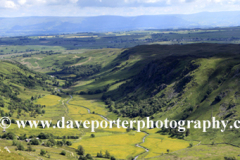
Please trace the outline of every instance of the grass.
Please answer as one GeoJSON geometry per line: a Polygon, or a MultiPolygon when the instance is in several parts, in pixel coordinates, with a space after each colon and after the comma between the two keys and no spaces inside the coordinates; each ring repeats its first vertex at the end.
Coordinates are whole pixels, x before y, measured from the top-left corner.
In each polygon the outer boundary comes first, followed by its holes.
{"type": "MultiPolygon", "coordinates": [[[[40,150],[43,149],[47,151],[48,151],[47,155],[49,154],[50,155],[50,159],[57,159],[62,160],[67,159],[71,160],[75,160],[76,159],[76,155],[75,150],[67,147],[57,148],[59,147],[45,147],[40,145],[36,146],[32,146],[32,148],[36,150],[35,152],[21,151],[15,151],[16,146],[12,146],[12,141],[10,140],[1,140],[0,147],[0,148],[2,152],[0,155],[0,159],[9,160],[26,160],[45,159],[49,159],[47,156],[40,156],[40,150]],[[3,149],[6,145],[11,152],[10,154],[3,149]],[[67,154],[64,156],[60,155],[60,154],[62,150],[65,150],[67,154]]],[[[28,146],[26,142],[20,141],[24,146],[24,147],[26,150],[28,146]]]]}
{"type": "Polygon", "coordinates": [[[169,139],[168,135],[161,135],[158,133],[153,133],[158,130],[154,129],[151,129],[153,130],[148,130],[150,131],[150,135],[146,137],[145,142],[140,146],[143,146],[149,149],[149,153],[144,157],[147,158],[148,158],[160,155],[160,154],[167,153],[168,148],[170,151],[171,152],[182,149],[186,148],[189,146],[189,142],[182,140],[170,138],[169,139]]]}
{"type": "Polygon", "coordinates": [[[35,103],[37,104],[49,106],[53,106],[59,104],[61,99],[62,98],[54,95],[47,95],[42,98],[38,99],[35,103]]]}
{"type": "Polygon", "coordinates": [[[0,53],[6,54],[21,53],[28,52],[43,51],[47,51],[51,50],[56,51],[61,51],[66,50],[63,47],[59,46],[52,46],[36,45],[9,45],[5,46],[0,46],[0,51],[3,51],[1,52],[0,53]]]}
{"type": "MultiPolygon", "coordinates": [[[[80,96],[76,95],[72,98],[74,99],[68,103],[71,105],[72,105],[80,107],[82,106],[87,108],[90,109],[91,113],[95,112],[95,114],[100,114],[106,116],[109,114],[106,108],[105,109],[105,105],[97,99],[96,99],[95,100],[93,96],[80,96]],[[92,99],[90,99],[91,97],[92,99]]],[[[85,110],[84,108],[81,109],[85,110]]],[[[95,97],[97,98],[99,97],[95,97]]]]}
{"type": "Polygon", "coordinates": [[[121,82],[111,86],[108,90],[109,91],[115,90],[116,89],[121,85],[125,83],[127,81],[122,81],[124,82],[121,82]]]}
{"type": "Polygon", "coordinates": [[[83,136],[83,138],[76,143],[74,143],[72,147],[76,148],[80,145],[82,145],[87,153],[89,153],[94,156],[101,151],[102,151],[104,154],[106,150],[108,150],[110,154],[114,156],[119,159],[125,159],[131,157],[140,153],[144,151],[143,149],[136,147],[135,148],[135,144],[141,142],[142,138],[145,134],[143,133],[129,132],[131,133],[119,134],[112,134],[104,133],[107,135],[102,135],[102,133],[96,133],[96,138],[91,138],[88,133],[88,135],[83,136]]]}
{"type": "Polygon", "coordinates": [[[88,114],[88,110],[82,107],[75,105],[67,105],[69,110],[69,115],[72,116],[77,115],[81,115],[88,114]]]}
{"type": "MultiPolygon", "coordinates": [[[[66,120],[70,120],[66,108],[66,102],[69,98],[68,97],[64,98],[59,97],[54,95],[47,95],[42,98],[36,100],[35,104],[47,105],[45,106],[47,107],[43,108],[45,110],[45,114],[36,116],[36,118],[32,117],[31,117],[27,114],[24,115],[19,118],[19,120],[45,120],[52,121],[52,123],[56,124],[58,119],[59,121],[62,117],[66,117],[66,120]]],[[[16,124],[12,124],[8,131],[12,131],[18,135],[25,134],[28,136],[33,135],[37,136],[40,132],[46,133],[50,133],[54,135],[55,136],[63,136],[63,135],[67,136],[72,135],[77,136],[75,135],[81,136],[82,132],[77,129],[59,129],[57,128],[53,129],[52,127],[43,129],[41,128],[33,128],[31,129],[30,127],[22,128],[19,129],[17,125],[16,124]]]]}
{"type": "MultiPolygon", "coordinates": [[[[125,129],[119,129],[115,127],[112,129],[97,129],[95,133],[95,138],[90,137],[91,134],[90,129],[57,129],[49,128],[43,129],[39,128],[35,129],[32,129],[28,127],[24,129],[18,129],[16,124],[12,124],[12,126],[7,130],[19,134],[17,135],[25,134],[28,136],[33,135],[37,136],[40,132],[46,133],[50,133],[56,136],[65,136],[72,135],[81,137],[80,139],[72,141],[73,145],[72,148],[77,148],[78,145],[83,145],[86,152],[91,154],[95,157],[98,152],[102,151],[104,153],[107,149],[110,153],[110,154],[115,156],[115,157],[123,159],[131,157],[143,152],[144,150],[135,146],[135,144],[140,142],[145,134],[133,132],[127,133],[125,129]],[[121,139],[121,141],[118,140],[121,139]]],[[[89,114],[85,108],[81,107],[82,106],[88,107],[96,111],[103,111],[104,105],[100,102],[96,101],[99,96],[88,96],[84,97],[78,96],[74,96],[69,106],[64,103],[70,98],[66,97],[61,98],[57,96],[51,95],[47,95],[42,98],[38,99],[35,103],[37,104],[46,105],[46,114],[35,119],[48,119],[53,120],[60,119],[61,115],[66,116],[71,119],[78,120],[104,120],[99,115],[93,114],[89,114]],[[91,100],[89,98],[97,98],[91,100]]],[[[64,159],[63,157],[59,157],[58,152],[60,153],[61,148],[45,148],[50,154],[52,159],[64,159]]],[[[45,147],[36,146],[36,152],[40,152],[40,149],[45,147]]],[[[24,156],[30,157],[27,152],[20,152],[24,156]]],[[[39,155],[34,154],[35,156],[39,155]]],[[[26,119],[27,117],[23,118],[26,119]]]]}
{"type": "Polygon", "coordinates": [[[3,147],[0,147],[0,159],[9,160],[17,160],[15,159],[20,160],[28,160],[30,159],[20,154],[14,153],[10,153],[6,151],[3,147]]]}
{"type": "Polygon", "coordinates": [[[205,160],[224,160],[224,157],[235,157],[236,159],[240,159],[238,156],[239,154],[239,148],[227,145],[223,145],[204,145],[194,146],[194,147],[181,150],[173,152],[174,153],[165,154],[161,156],[158,156],[154,158],[150,158],[149,160],[174,160],[179,159],[190,160],[194,159],[205,160]]]}
{"type": "Polygon", "coordinates": [[[39,72],[48,73],[55,72],[52,70],[55,70],[60,71],[63,66],[68,67],[76,65],[82,65],[101,64],[103,68],[106,64],[107,66],[110,61],[106,61],[106,59],[113,60],[120,53],[120,49],[103,49],[93,50],[80,49],[76,50],[61,50],[62,52],[61,53],[63,54],[51,55],[41,54],[33,55],[30,57],[21,57],[23,56],[15,57],[14,59],[34,70],[39,72]],[[81,57],[85,57],[85,58],[81,60],[76,59],[81,57]],[[68,62],[70,63],[66,63],[66,61],[68,62]]]}

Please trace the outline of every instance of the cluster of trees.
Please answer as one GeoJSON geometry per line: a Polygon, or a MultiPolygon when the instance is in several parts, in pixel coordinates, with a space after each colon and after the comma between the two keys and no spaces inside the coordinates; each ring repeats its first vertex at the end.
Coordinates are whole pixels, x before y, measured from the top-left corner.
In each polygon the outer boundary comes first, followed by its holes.
{"type": "Polygon", "coordinates": [[[10,113],[5,113],[4,111],[0,109],[0,113],[1,117],[5,117],[4,116],[8,117],[9,116],[10,118],[12,114],[10,113]],[[10,114],[10,116],[8,115],[10,114]]]}
{"type": "Polygon", "coordinates": [[[61,151],[63,152],[59,153],[64,156],[66,155],[66,151],[64,150],[61,151]]]}
{"type": "Polygon", "coordinates": [[[29,54],[23,54],[22,56],[23,58],[27,57],[31,57],[33,55],[29,54]]]}
{"type": "MultiPolygon", "coordinates": [[[[35,140],[37,139],[32,140],[31,143],[28,143],[28,146],[26,150],[24,146],[22,143],[23,142],[18,141],[16,135],[14,133],[10,132],[7,133],[6,133],[1,137],[3,138],[10,139],[14,140],[12,142],[12,146],[16,146],[16,149],[15,150],[27,151],[31,152],[33,151],[35,152],[36,150],[32,148],[31,144],[32,145],[39,145],[39,141],[38,144],[35,144],[35,140]]],[[[20,140],[24,140],[23,138],[27,136],[25,134],[24,136],[20,136],[19,138],[20,140]]]]}
{"type": "Polygon", "coordinates": [[[36,115],[43,114],[45,114],[45,110],[43,109],[45,106],[46,105],[41,106],[43,105],[39,105],[33,104],[34,103],[30,100],[25,100],[27,101],[20,102],[10,101],[8,107],[9,110],[11,115],[15,112],[17,112],[18,118],[22,115],[26,115],[24,114],[29,113],[29,116],[32,117],[36,117],[36,115]]]}
{"type": "Polygon", "coordinates": [[[61,137],[57,136],[53,136],[53,135],[49,133],[47,134],[43,133],[41,133],[38,135],[39,139],[48,139],[46,143],[45,142],[45,146],[50,147],[57,145],[58,146],[63,146],[65,145],[70,146],[73,144],[71,143],[73,142],[66,140],[66,138],[71,139],[77,139],[80,137],[76,136],[65,136],[61,137]],[[62,139],[62,141],[57,141],[54,139],[62,139]]]}
{"type": "Polygon", "coordinates": [[[50,154],[47,153],[49,152],[43,149],[40,150],[40,155],[42,156],[46,156],[47,158],[51,158],[50,154]]]}
{"type": "Polygon", "coordinates": [[[163,135],[168,135],[173,138],[184,139],[184,137],[186,137],[190,135],[190,130],[188,129],[184,132],[180,132],[179,133],[178,128],[173,129],[175,128],[164,128],[164,127],[159,131],[157,132],[163,135]]]}
{"type": "Polygon", "coordinates": [[[12,140],[16,138],[16,135],[12,132],[9,132],[5,133],[1,136],[0,137],[3,139],[11,139],[12,140]]]}
{"type": "Polygon", "coordinates": [[[76,152],[79,156],[80,154],[79,160],[89,160],[87,159],[92,160],[94,159],[92,157],[91,154],[86,154],[85,156],[85,151],[83,147],[82,147],[80,144],[76,150],[76,152]]]}
{"type": "MultiPolygon", "coordinates": [[[[45,74],[39,73],[37,73],[27,68],[27,67],[17,63],[16,61],[15,65],[17,65],[21,70],[22,71],[16,70],[12,70],[12,74],[4,76],[3,74],[2,79],[2,80],[9,79],[9,81],[16,84],[20,84],[23,85],[28,88],[33,88],[37,86],[39,86],[43,87],[48,88],[49,83],[44,82],[47,80],[52,80],[52,77],[49,76],[45,74]]],[[[10,63],[12,62],[7,62],[10,63]]]]}
{"type": "Polygon", "coordinates": [[[97,152],[97,157],[100,158],[104,158],[113,160],[117,160],[116,159],[115,157],[110,155],[110,154],[106,149],[105,155],[102,154],[102,152],[101,150],[98,154],[97,152]]]}
{"type": "Polygon", "coordinates": [[[152,115],[157,112],[162,112],[163,110],[161,109],[167,105],[167,101],[164,99],[159,98],[155,97],[151,97],[153,98],[149,98],[142,100],[134,101],[136,100],[129,100],[125,102],[117,102],[113,101],[109,98],[108,97],[105,101],[106,105],[108,105],[108,108],[110,112],[113,112],[123,117],[128,117],[132,118],[140,116],[141,117],[147,117],[152,115]]]}
{"type": "MultiPolygon", "coordinates": [[[[16,101],[15,102],[12,98],[9,103],[8,101],[8,106],[9,112],[7,113],[0,109],[0,114],[2,117],[6,116],[11,117],[16,111],[17,113],[17,118],[18,118],[22,115],[26,115],[24,114],[29,113],[29,116],[32,117],[36,117],[36,115],[41,114],[45,114],[45,110],[42,109],[46,106],[36,105],[31,102],[31,100],[27,100],[23,101],[20,99],[16,101]]],[[[1,107],[4,107],[5,105],[4,101],[0,99],[0,103],[1,107]]],[[[12,123],[15,123],[15,120],[13,120],[12,123]]]]}
{"type": "Polygon", "coordinates": [[[55,78],[52,82],[53,82],[53,86],[55,86],[59,87],[59,80],[58,82],[55,78]]]}
{"type": "MultiPolygon", "coordinates": [[[[34,95],[36,96],[32,96],[31,99],[33,101],[43,97],[45,95],[34,95]]],[[[45,105],[44,106],[45,108],[45,105]]]]}
{"type": "Polygon", "coordinates": [[[103,93],[107,91],[109,89],[110,85],[105,86],[103,89],[98,89],[93,91],[91,90],[87,92],[83,91],[79,92],[79,95],[90,95],[103,93]]]}
{"type": "MultiPolygon", "coordinates": [[[[77,139],[80,137],[78,136],[65,136],[59,137],[61,136],[55,136],[50,133],[40,133],[40,134],[36,136],[34,135],[30,135],[28,138],[26,134],[23,134],[18,137],[19,140],[34,139],[39,138],[39,142],[41,142],[41,140],[50,139],[62,139],[63,144],[67,144],[65,145],[71,144],[71,141],[67,141],[67,139],[77,139]]],[[[0,138],[12,139],[12,140],[17,136],[12,132],[8,132],[4,133],[1,137],[0,135],[0,138]]],[[[55,143],[56,145],[58,141],[56,142],[54,142],[56,140],[50,140],[55,143]]],[[[13,124],[13,120],[15,121],[13,118],[12,120],[11,120],[13,124]]],[[[34,141],[33,143],[35,143],[34,141]]],[[[38,143],[37,141],[36,143],[38,143]]]]}
{"type": "MultiPolygon", "coordinates": [[[[54,136],[53,134],[49,133],[40,133],[37,137],[40,139],[49,139],[47,138],[52,137],[56,139],[77,139],[80,137],[78,136],[54,136]]],[[[33,137],[35,136],[31,136],[29,138],[33,137]]]]}
{"type": "MultiPolygon", "coordinates": [[[[16,145],[16,147],[17,145],[16,150],[24,151],[25,149],[24,145],[21,143],[17,143],[16,145]]],[[[13,145],[14,145],[14,144],[13,143],[13,145]]]]}
{"type": "MultiPolygon", "coordinates": [[[[63,75],[68,74],[66,75],[73,74],[77,76],[73,78],[63,78],[61,79],[65,79],[65,83],[62,87],[66,88],[71,86],[74,82],[81,79],[86,78],[90,76],[94,75],[94,74],[99,72],[101,68],[101,65],[81,65],[79,66],[65,67],[60,71],[55,73],[58,74],[65,74],[63,75]]],[[[88,93],[84,93],[82,94],[86,94],[88,93]]],[[[103,92],[101,91],[100,91],[101,93],[103,92]]]]}
{"type": "MultiPolygon", "coordinates": [[[[83,147],[80,145],[79,144],[78,149],[76,149],[77,154],[80,155],[79,160],[86,160],[90,159],[91,160],[93,159],[91,155],[90,154],[86,154],[85,156],[85,151],[83,147]]],[[[113,160],[116,160],[114,156],[111,156],[109,152],[107,150],[104,155],[103,155],[101,151],[99,152],[101,153],[97,153],[97,157],[100,158],[105,158],[113,160]]]]}
{"type": "MultiPolygon", "coordinates": [[[[43,54],[50,55],[63,54],[60,52],[55,52],[51,50],[49,51],[44,51],[28,54],[26,54],[26,53],[22,55],[19,55],[11,56],[11,58],[20,57],[22,56],[23,58],[28,57],[32,57],[32,55],[36,55],[43,54]]],[[[30,49],[26,49],[26,52],[39,51],[39,50],[30,49]]],[[[19,51],[18,50],[15,50],[15,54],[16,53],[22,53],[24,52],[22,51],[17,52],[19,51]]],[[[13,54],[11,53],[5,53],[8,54],[13,54]]],[[[14,52],[13,50],[10,52],[14,52]]],[[[1,52],[0,54],[1,56],[1,52]]],[[[4,55],[3,53],[2,55],[4,55]]]]}
{"type": "MultiPolygon", "coordinates": [[[[72,142],[71,141],[67,141],[67,140],[63,138],[62,141],[56,141],[52,135],[50,134],[45,135],[41,134],[37,137],[39,137],[43,139],[47,139],[47,141],[43,144],[47,147],[51,147],[56,146],[56,145],[61,147],[65,145],[67,146],[71,146],[72,144],[72,142]]],[[[13,139],[13,145],[17,145],[18,143],[19,142],[15,139],[16,137],[13,133],[7,134],[5,134],[1,137],[3,138],[7,137],[5,138],[13,139]]],[[[43,142],[42,141],[41,139],[33,138],[33,136],[30,136],[29,138],[30,140],[30,137],[32,137],[28,144],[31,145],[39,145],[43,142]]],[[[19,140],[24,140],[28,139],[26,135],[26,134],[19,136],[19,140]]]]}
{"type": "Polygon", "coordinates": [[[24,145],[20,142],[15,139],[14,138],[12,145],[15,146],[16,146],[16,150],[26,151],[33,152],[31,151],[35,152],[36,150],[32,148],[31,144],[29,142],[27,149],[25,149],[24,145]]]}
{"type": "Polygon", "coordinates": [[[86,154],[86,156],[80,155],[79,159],[77,160],[93,160],[92,156],[90,155],[92,154],[86,154]]]}
{"type": "MultiPolygon", "coordinates": [[[[41,133],[37,136],[39,139],[36,138],[36,136],[30,135],[32,136],[27,137],[26,134],[24,134],[19,136],[18,139],[21,140],[31,139],[32,140],[28,143],[31,145],[40,145],[40,144],[42,141],[42,139],[48,139],[45,144],[45,146],[50,147],[54,146],[56,145],[61,146],[65,145],[70,146],[72,145],[72,142],[67,140],[66,139],[66,138],[71,139],[69,138],[76,139],[78,138],[75,136],[66,136],[68,137],[64,136],[62,137],[62,141],[55,141],[54,137],[55,138],[52,134],[47,134],[41,133]]],[[[13,141],[16,142],[16,135],[14,133],[10,132],[6,133],[5,133],[0,137],[3,138],[15,140],[13,141]]],[[[60,137],[56,137],[59,139],[60,139],[60,137]]]]}
{"type": "MultiPolygon", "coordinates": [[[[4,84],[1,80],[0,83],[0,95],[2,95],[6,98],[11,98],[13,100],[18,102],[22,100],[16,96],[19,95],[19,91],[15,90],[12,89],[10,85],[8,85],[4,84]]],[[[4,102],[1,96],[0,98],[0,107],[4,107],[4,102]]]]}
{"type": "Polygon", "coordinates": [[[38,55],[39,54],[43,54],[50,55],[63,54],[60,52],[55,52],[51,50],[49,51],[43,51],[35,53],[34,54],[38,55]]]}
{"type": "Polygon", "coordinates": [[[71,146],[72,144],[72,142],[70,141],[66,141],[66,139],[62,139],[62,141],[57,141],[57,145],[60,146],[65,146],[63,145],[71,146]]]}
{"type": "Polygon", "coordinates": [[[73,83],[71,80],[66,80],[64,85],[61,87],[66,88],[67,88],[71,86],[73,83]]]}
{"type": "MultiPolygon", "coordinates": [[[[38,135],[39,139],[35,136],[32,135],[27,138],[26,134],[21,135],[18,137],[19,141],[18,139],[17,141],[17,136],[12,132],[6,132],[8,133],[4,133],[0,138],[9,139],[13,140],[12,143],[13,146],[16,146],[16,150],[27,151],[31,152],[36,150],[32,148],[32,145],[40,145],[42,142],[41,138],[42,139],[47,139],[46,143],[44,145],[47,147],[51,147],[56,145],[61,147],[64,145],[71,146],[72,144],[72,142],[71,141],[67,141],[66,138],[73,138],[75,139],[79,137],[73,136],[63,136],[62,139],[63,137],[62,141],[55,141],[54,136],[51,134],[47,134],[41,133],[38,135]],[[26,150],[24,146],[19,140],[24,140],[30,139],[31,137],[31,139],[28,143],[28,148],[27,146],[26,150]]],[[[40,152],[41,157],[42,156],[45,156],[47,152],[44,150],[40,152]]],[[[85,157],[90,157],[88,156],[87,156],[85,157]]],[[[81,150],[80,152],[82,153],[81,150]]],[[[59,136],[58,138],[60,138],[59,136]]],[[[84,154],[84,151],[83,152],[84,154]]]]}
{"type": "Polygon", "coordinates": [[[99,72],[101,68],[101,65],[81,65],[79,66],[66,67],[61,70],[63,71],[61,71],[56,74],[72,74],[76,75],[76,78],[74,79],[80,79],[85,78],[99,72]]]}
{"type": "Polygon", "coordinates": [[[234,157],[229,157],[225,156],[224,159],[225,160],[237,160],[237,158],[233,156],[234,157]]]}

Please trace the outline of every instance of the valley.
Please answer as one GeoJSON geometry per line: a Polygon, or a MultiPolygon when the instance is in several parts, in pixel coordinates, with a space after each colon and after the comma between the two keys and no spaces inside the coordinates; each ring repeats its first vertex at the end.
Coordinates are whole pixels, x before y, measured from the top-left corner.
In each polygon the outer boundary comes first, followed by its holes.
{"type": "MultiPolygon", "coordinates": [[[[5,41],[17,43],[9,46],[6,42],[1,46],[2,52],[0,63],[0,112],[2,117],[6,116],[12,119],[11,127],[7,129],[7,133],[0,133],[0,149],[5,152],[4,147],[8,147],[12,154],[5,154],[11,159],[15,158],[36,159],[74,159],[87,158],[87,154],[91,155],[92,159],[126,159],[130,160],[143,159],[155,160],[160,159],[224,159],[224,157],[234,157],[238,159],[240,143],[239,130],[227,128],[223,134],[220,130],[209,129],[205,134],[200,130],[192,128],[183,132],[179,132],[175,129],[161,129],[155,128],[143,129],[138,133],[135,128],[119,129],[115,126],[111,129],[97,129],[93,134],[90,128],[86,129],[82,127],[70,129],[50,128],[41,128],[32,129],[28,126],[24,129],[19,129],[15,120],[51,120],[55,125],[63,116],[70,120],[115,120],[119,118],[123,120],[141,120],[146,121],[146,116],[154,121],[167,119],[174,120],[210,120],[213,116],[220,120],[229,120],[231,124],[240,117],[239,85],[240,49],[239,43],[235,40],[228,43],[224,40],[218,43],[214,41],[208,43],[204,40],[182,43],[174,40],[179,36],[189,36],[189,32],[196,32],[196,30],[185,31],[175,30],[170,32],[164,31],[164,35],[170,39],[166,45],[161,41],[136,44],[129,43],[126,47],[121,46],[117,47],[94,44],[94,47],[72,47],[73,43],[65,45],[55,45],[37,44],[33,37],[25,37],[33,45],[18,44],[18,38],[10,38],[5,41]],[[25,141],[30,138],[35,139],[39,138],[35,143],[25,141]]],[[[52,37],[39,37],[51,42],[60,40],[52,37]]],[[[225,32],[239,29],[234,27],[218,29],[225,32]]],[[[212,35],[203,31],[202,35],[207,34],[211,38],[220,34],[212,35]]],[[[64,35],[61,41],[72,38],[64,35]]],[[[138,33],[146,36],[150,31],[138,33]]],[[[136,36],[132,31],[128,36],[136,36]]],[[[117,39],[118,35],[111,35],[117,39]]],[[[157,31],[157,35],[163,32],[157,31]]],[[[240,35],[235,33],[236,38],[240,35]]]]}

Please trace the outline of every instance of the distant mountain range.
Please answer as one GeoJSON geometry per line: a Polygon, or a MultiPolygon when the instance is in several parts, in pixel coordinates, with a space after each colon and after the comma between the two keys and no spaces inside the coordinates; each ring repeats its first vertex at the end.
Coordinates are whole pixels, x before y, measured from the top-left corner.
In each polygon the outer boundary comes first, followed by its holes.
{"type": "Polygon", "coordinates": [[[166,29],[189,28],[198,28],[230,26],[240,26],[240,11],[234,12],[204,12],[195,14],[183,15],[148,15],[131,17],[113,16],[106,16],[84,17],[27,17],[5,18],[0,18],[0,36],[9,36],[32,35],[59,34],[64,33],[87,32],[97,32],[120,31],[136,30],[147,29],[166,29]]]}

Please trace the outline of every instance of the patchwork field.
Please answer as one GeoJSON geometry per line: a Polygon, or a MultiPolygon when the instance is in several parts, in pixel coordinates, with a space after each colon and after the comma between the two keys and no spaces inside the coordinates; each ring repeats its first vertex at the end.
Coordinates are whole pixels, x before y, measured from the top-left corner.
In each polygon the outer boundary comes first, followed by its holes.
{"type": "Polygon", "coordinates": [[[105,109],[105,105],[97,99],[93,99],[95,97],[91,96],[77,96],[77,95],[72,98],[74,99],[69,102],[70,105],[74,105],[82,108],[82,110],[85,110],[84,107],[88,108],[89,110],[90,108],[91,113],[100,114],[106,116],[109,114],[106,108],[105,109]],[[91,97],[92,99],[90,99],[91,97]]]}
{"type": "MultiPolygon", "coordinates": [[[[169,152],[174,152],[174,151],[183,149],[188,147],[189,146],[189,142],[183,140],[170,138],[169,137],[168,135],[162,135],[158,133],[155,133],[159,130],[155,129],[151,129],[153,130],[148,130],[148,134],[149,132],[150,134],[147,138],[146,136],[145,142],[140,145],[143,146],[149,149],[149,153],[144,157],[146,158],[154,157],[162,154],[168,153],[167,150],[169,150],[169,152]]],[[[193,144],[194,146],[196,142],[194,142],[193,144]]]]}
{"type": "Polygon", "coordinates": [[[48,95],[44,96],[44,97],[39,99],[35,102],[36,104],[45,105],[48,107],[50,106],[54,106],[60,103],[61,97],[60,97],[53,95],[48,95]]]}
{"type": "Polygon", "coordinates": [[[113,155],[119,159],[124,159],[132,157],[142,152],[144,152],[144,150],[135,146],[135,144],[139,143],[145,135],[144,133],[129,132],[131,133],[119,134],[111,134],[105,133],[103,136],[102,133],[95,133],[96,138],[91,138],[89,134],[88,134],[84,136],[76,143],[74,143],[72,147],[77,148],[78,145],[82,145],[88,154],[89,153],[96,156],[101,150],[103,154],[107,150],[112,155],[113,155]]]}
{"type": "MultiPolygon", "coordinates": [[[[142,139],[145,135],[145,133],[139,133],[132,131],[129,133],[125,131],[127,130],[122,128],[120,129],[115,127],[111,129],[98,129],[94,134],[96,138],[91,138],[91,133],[87,130],[83,129],[84,136],[78,140],[74,142],[72,147],[76,148],[80,145],[82,145],[88,154],[89,153],[95,155],[101,151],[104,153],[107,149],[111,155],[113,155],[118,158],[123,159],[133,157],[145,151],[144,149],[136,147],[135,145],[142,142],[142,139]]],[[[72,100],[70,101],[68,106],[69,112],[69,116],[75,119],[77,118],[81,120],[104,120],[100,116],[93,114],[89,114],[86,108],[87,108],[96,113],[99,113],[95,111],[100,111],[100,114],[107,116],[107,111],[103,112],[104,110],[104,105],[98,102],[96,96],[74,96],[72,100]],[[96,98],[95,100],[89,98],[96,98]]],[[[171,148],[170,151],[171,152],[185,148],[189,147],[189,142],[183,140],[168,138],[168,135],[161,135],[157,133],[158,129],[153,129],[151,130],[147,130],[150,134],[146,139],[145,143],[141,144],[143,146],[149,149],[149,153],[144,155],[145,158],[148,158],[160,155],[167,152],[167,149],[171,148]]]]}

